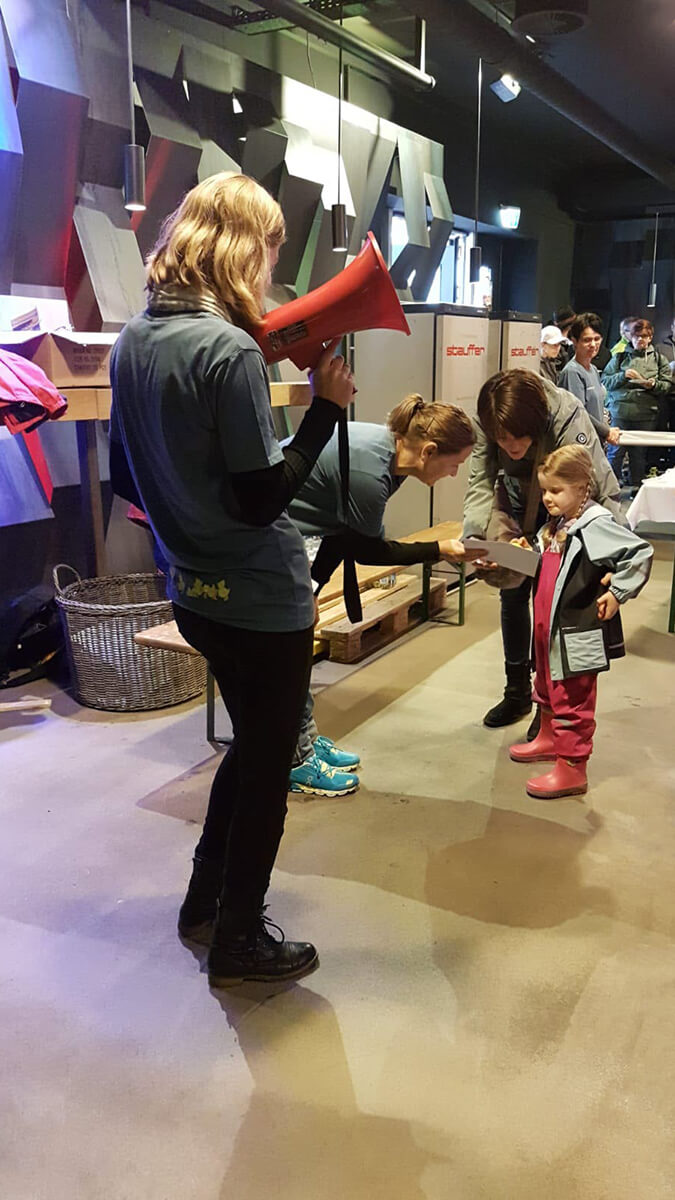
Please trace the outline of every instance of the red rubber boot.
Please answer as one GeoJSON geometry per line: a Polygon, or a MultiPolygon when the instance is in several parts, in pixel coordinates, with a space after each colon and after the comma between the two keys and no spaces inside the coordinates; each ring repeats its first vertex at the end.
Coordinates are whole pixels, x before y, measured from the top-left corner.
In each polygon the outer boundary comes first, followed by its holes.
{"type": "Polygon", "coordinates": [[[557,756],[554,746],[552,723],[552,711],[541,708],[541,724],[539,732],[531,742],[520,743],[512,745],[509,752],[511,759],[515,762],[525,763],[543,761],[555,761],[557,756]]]}
{"type": "Polygon", "coordinates": [[[541,776],[533,778],[527,781],[526,789],[529,796],[541,799],[551,799],[581,794],[585,794],[587,790],[587,763],[583,760],[570,760],[558,757],[553,770],[541,776]]]}

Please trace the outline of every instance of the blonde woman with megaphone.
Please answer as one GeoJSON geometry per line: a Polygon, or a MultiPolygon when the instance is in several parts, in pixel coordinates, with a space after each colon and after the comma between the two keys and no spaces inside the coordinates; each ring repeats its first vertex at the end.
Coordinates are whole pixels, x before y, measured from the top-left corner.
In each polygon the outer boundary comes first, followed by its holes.
{"type": "MultiPolygon", "coordinates": [[[[338,436],[333,434],[306,481],[289,505],[289,515],[305,538],[322,538],[311,568],[316,596],[340,563],[348,559],[363,564],[402,566],[443,560],[456,563],[478,557],[479,552],[466,551],[461,541],[403,543],[384,539],[384,521],[387,502],[411,476],[430,487],[446,477],[453,476],[471,454],[476,436],[472,422],[462,409],[443,403],[427,403],[417,394],[406,397],[389,415],[386,425],[349,422],[349,499],[345,512],[341,482],[338,436]]],[[[313,718],[313,697],[309,691],[290,779],[291,791],[330,796],[346,795],[358,789],[358,755],[337,748],[330,739],[320,735],[313,718]]]]}
{"type": "Polygon", "coordinates": [[[292,443],[283,452],[274,435],[266,364],[254,334],[263,326],[264,296],[286,232],[281,208],[259,184],[246,176],[221,173],[195,186],[164,224],[148,264],[148,307],[122,330],[112,358],[111,476],[115,490],[145,510],[161,555],[168,565],[167,583],[180,633],[207,658],[232,721],[234,740],[214,777],[203,831],[195,853],[193,874],[179,917],[181,935],[209,944],[208,969],[211,986],[229,986],[247,979],[270,981],[300,978],[319,963],[312,944],[275,939],[268,931],[263,907],[286,815],[288,777],[310,678],[315,604],[303,538],[284,511],[305,481],[354,392],[348,364],[328,346],[313,373],[314,399],[292,443]]]}

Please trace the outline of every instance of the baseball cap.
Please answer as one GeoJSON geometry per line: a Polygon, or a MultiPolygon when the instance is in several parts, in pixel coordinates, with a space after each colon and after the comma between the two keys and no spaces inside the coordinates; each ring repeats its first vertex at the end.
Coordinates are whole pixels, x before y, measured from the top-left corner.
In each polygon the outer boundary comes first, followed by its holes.
{"type": "Polygon", "coordinates": [[[564,335],[558,327],[554,325],[548,325],[542,328],[540,339],[540,342],[549,345],[556,345],[562,343],[565,339],[564,335]]]}

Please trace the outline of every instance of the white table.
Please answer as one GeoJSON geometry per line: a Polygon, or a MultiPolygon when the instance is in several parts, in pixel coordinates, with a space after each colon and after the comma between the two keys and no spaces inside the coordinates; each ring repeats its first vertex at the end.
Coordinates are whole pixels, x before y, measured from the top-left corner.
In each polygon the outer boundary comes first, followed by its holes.
{"type": "MultiPolygon", "coordinates": [[[[640,527],[640,532],[646,537],[663,538],[667,540],[675,540],[675,468],[671,468],[661,476],[645,481],[630,506],[626,515],[629,525],[636,530],[640,527]]],[[[669,633],[675,633],[675,561],[674,561],[668,629],[669,633]]]]}

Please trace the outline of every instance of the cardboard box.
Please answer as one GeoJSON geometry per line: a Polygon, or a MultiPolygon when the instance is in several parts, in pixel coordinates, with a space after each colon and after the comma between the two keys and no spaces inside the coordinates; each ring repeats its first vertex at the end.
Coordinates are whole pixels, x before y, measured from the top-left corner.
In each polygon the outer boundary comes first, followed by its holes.
{"type": "Polygon", "coordinates": [[[0,347],[29,358],[42,369],[57,388],[76,387],[109,387],[109,366],[111,349],[118,337],[118,333],[71,332],[66,330],[52,333],[37,333],[33,331],[0,333],[0,347]]]}

